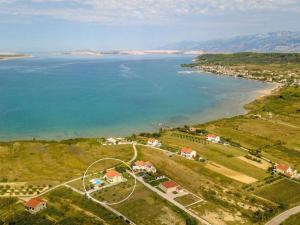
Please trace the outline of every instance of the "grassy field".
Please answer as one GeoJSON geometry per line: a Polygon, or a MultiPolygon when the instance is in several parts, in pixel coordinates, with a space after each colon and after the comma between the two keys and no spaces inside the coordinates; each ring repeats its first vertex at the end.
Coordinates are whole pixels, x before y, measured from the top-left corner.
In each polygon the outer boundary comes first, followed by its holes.
{"type": "Polygon", "coordinates": [[[294,182],[287,179],[284,179],[269,185],[267,185],[260,189],[255,192],[257,195],[270,200],[277,203],[283,203],[292,206],[300,203],[300,194],[299,196],[300,190],[300,183],[294,182]]]}
{"type": "Polygon", "coordinates": [[[126,198],[132,191],[134,187],[134,178],[127,174],[126,179],[128,180],[125,182],[123,182],[114,186],[102,189],[96,192],[94,192],[92,196],[99,200],[103,202],[113,203],[118,202],[126,198]]]}
{"type": "Polygon", "coordinates": [[[195,203],[200,200],[199,198],[191,194],[189,194],[179,197],[175,198],[175,200],[185,206],[187,206],[191,204],[195,203]]]}
{"type": "Polygon", "coordinates": [[[149,190],[140,183],[138,182],[134,193],[131,198],[129,198],[126,202],[113,206],[115,208],[131,219],[137,224],[146,225],[184,225],[185,223],[186,216],[183,212],[160,197],[156,194],[149,190]]]}
{"type": "Polygon", "coordinates": [[[113,157],[122,159],[126,161],[130,160],[133,155],[133,150],[131,145],[107,146],[101,146],[96,143],[90,143],[89,139],[72,143],[40,142],[24,142],[6,143],[0,144],[0,177],[3,182],[12,181],[10,182],[23,181],[30,182],[47,183],[55,181],[64,181],[82,175],[89,164],[100,158],[107,157],[113,157]]]}

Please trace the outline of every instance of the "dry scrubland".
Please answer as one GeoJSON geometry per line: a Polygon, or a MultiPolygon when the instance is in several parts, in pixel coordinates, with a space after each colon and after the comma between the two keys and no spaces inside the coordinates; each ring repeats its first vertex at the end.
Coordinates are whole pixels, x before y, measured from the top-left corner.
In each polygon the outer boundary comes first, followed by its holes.
{"type": "Polygon", "coordinates": [[[36,182],[41,183],[66,181],[79,176],[82,176],[87,167],[93,162],[98,159],[106,157],[114,157],[129,161],[133,155],[133,150],[131,145],[107,146],[102,146],[94,140],[87,140],[85,141],[74,141],[74,143],[37,142],[22,142],[6,143],[0,144],[0,177],[2,181],[9,182],[36,182]]]}

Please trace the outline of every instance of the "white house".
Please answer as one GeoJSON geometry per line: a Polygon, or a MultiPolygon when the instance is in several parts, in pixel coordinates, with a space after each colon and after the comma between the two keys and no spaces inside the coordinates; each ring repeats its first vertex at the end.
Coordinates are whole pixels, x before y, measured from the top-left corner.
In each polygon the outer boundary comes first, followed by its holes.
{"type": "Polygon", "coordinates": [[[43,200],[39,198],[34,198],[30,199],[30,200],[26,202],[25,207],[29,212],[34,214],[38,212],[47,207],[47,205],[46,201],[43,200]]]}
{"type": "Polygon", "coordinates": [[[109,145],[116,145],[118,141],[117,139],[111,137],[106,139],[106,143],[109,145]]]}
{"type": "Polygon", "coordinates": [[[297,170],[294,170],[290,167],[286,165],[282,164],[276,164],[274,167],[274,171],[289,177],[293,177],[292,178],[297,176],[297,170]]]}
{"type": "Polygon", "coordinates": [[[196,151],[192,150],[191,148],[183,147],[182,149],[181,147],[180,154],[180,155],[186,158],[191,159],[195,157],[196,157],[197,154],[196,151]]]}
{"type": "Polygon", "coordinates": [[[122,174],[121,174],[115,170],[114,169],[110,169],[108,170],[107,170],[105,175],[104,178],[110,183],[116,183],[121,182],[123,181],[123,177],[122,174]]]}
{"type": "Polygon", "coordinates": [[[206,140],[214,143],[219,143],[221,141],[220,136],[218,136],[213,134],[209,134],[206,136],[206,140]]]}
{"type": "Polygon", "coordinates": [[[133,165],[133,170],[136,171],[145,171],[151,173],[156,173],[156,169],[151,162],[147,161],[136,161],[133,165]]]}
{"type": "Polygon", "coordinates": [[[147,145],[153,146],[153,147],[161,145],[160,144],[158,140],[153,138],[149,138],[147,142],[147,145]]]}

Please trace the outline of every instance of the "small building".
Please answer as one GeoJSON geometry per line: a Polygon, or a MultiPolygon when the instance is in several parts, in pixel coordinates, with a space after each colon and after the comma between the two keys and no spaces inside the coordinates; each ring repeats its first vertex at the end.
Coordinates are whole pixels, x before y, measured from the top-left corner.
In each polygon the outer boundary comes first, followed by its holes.
{"type": "Polygon", "coordinates": [[[109,145],[116,145],[118,141],[117,139],[111,137],[106,139],[106,143],[109,145]]]}
{"type": "Polygon", "coordinates": [[[133,170],[136,171],[140,172],[145,171],[149,173],[156,173],[156,169],[151,162],[147,161],[138,161],[134,162],[133,166],[133,170]]]}
{"type": "Polygon", "coordinates": [[[168,181],[167,181],[160,183],[159,188],[165,192],[166,193],[180,192],[183,189],[174,181],[170,181],[172,180],[168,181]]]}
{"type": "Polygon", "coordinates": [[[37,197],[38,198],[33,198],[26,202],[25,207],[29,212],[34,214],[38,212],[47,207],[47,205],[46,201],[43,200],[37,197]]]}
{"type": "Polygon", "coordinates": [[[147,142],[147,145],[154,146],[158,146],[159,144],[158,140],[153,138],[149,138],[147,142]]]}
{"type": "Polygon", "coordinates": [[[206,140],[214,143],[219,143],[221,141],[220,136],[218,136],[214,134],[209,134],[206,136],[206,140]]]}
{"type": "Polygon", "coordinates": [[[181,147],[180,154],[180,155],[184,157],[190,159],[194,159],[192,158],[196,157],[197,154],[196,151],[192,150],[191,148],[183,147],[182,149],[181,147]]]}
{"type": "Polygon", "coordinates": [[[123,181],[123,177],[122,174],[121,174],[115,170],[114,169],[110,169],[108,170],[107,170],[105,175],[104,178],[110,183],[116,183],[121,182],[123,181]]]}
{"type": "Polygon", "coordinates": [[[297,170],[294,170],[290,167],[286,165],[282,164],[276,164],[274,167],[274,171],[289,177],[293,177],[292,178],[297,175],[297,170]]]}
{"type": "Polygon", "coordinates": [[[196,132],[197,130],[198,129],[194,127],[190,127],[189,130],[192,132],[196,132]]]}

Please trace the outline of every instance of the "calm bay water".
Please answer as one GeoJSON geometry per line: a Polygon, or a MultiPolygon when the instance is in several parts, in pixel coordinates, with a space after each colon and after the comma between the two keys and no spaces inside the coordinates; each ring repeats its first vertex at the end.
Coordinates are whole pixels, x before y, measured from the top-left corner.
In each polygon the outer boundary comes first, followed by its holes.
{"type": "Polygon", "coordinates": [[[124,135],[142,131],[157,130],[159,122],[172,126],[202,122],[221,117],[236,115],[243,112],[242,105],[254,96],[256,91],[261,89],[270,88],[270,84],[240,79],[204,74],[186,74],[177,72],[183,70],[179,64],[191,62],[192,57],[164,57],[160,56],[144,57],[125,56],[127,57],[78,58],[70,57],[60,58],[38,57],[34,58],[0,62],[0,140],[43,138],[48,139],[60,139],[74,137],[86,137],[124,135]]]}

